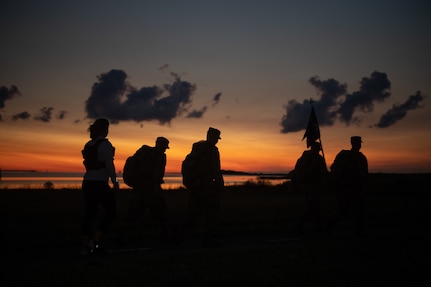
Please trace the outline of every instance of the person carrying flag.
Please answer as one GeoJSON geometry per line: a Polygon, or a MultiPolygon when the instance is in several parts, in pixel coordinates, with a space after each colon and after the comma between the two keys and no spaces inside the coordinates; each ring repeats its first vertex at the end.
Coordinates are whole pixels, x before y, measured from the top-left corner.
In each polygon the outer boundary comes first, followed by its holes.
{"type": "Polygon", "coordinates": [[[297,231],[302,234],[304,231],[304,227],[308,222],[312,223],[315,231],[319,231],[321,226],[320,208],[321,202],[321,195],[326,185],[328,174],[325,162],[322,155],[320,155],[321,145],[318,141],[311,143],[311,149],[304,151],[301,157],[297,160],[294,171],[294,179],[296,188],[303,194],[305,200],[304,207],[305,205],[304,211],[297,225],[297,231]]]}
{"type": "Polygon", "coordinates": [[[297,160],[294,171],[293,183],[295,188],[299,190],[304,197],[305,201],[304,203],[305,209],[297,225],[297,231],[302,234],[304,230],[304,226],[311,221],[316,231],[320,230],[321,220],[320,216],[321,194],[326,186],[328,173],[324,156],[320,155],[321,150],[323,155],[322,147],[320,141],[320,131],[316,115],[313,106],[312,107],[306,130],[304,134],[303,140],[306,138],[308,150],[304,151],[300,158],[297,160]]]}

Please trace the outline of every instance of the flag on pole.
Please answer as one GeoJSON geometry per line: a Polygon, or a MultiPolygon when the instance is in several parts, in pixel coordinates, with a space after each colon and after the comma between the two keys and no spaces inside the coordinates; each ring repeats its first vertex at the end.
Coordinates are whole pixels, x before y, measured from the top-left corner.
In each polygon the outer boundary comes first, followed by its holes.
{"type": "Polygon", "coordinates": [[[311,144],[317,140],[318,139],[320,139],[320,131],[318,122],[315,113],[313,105],[312,107],[307,127],[302,140],[306,139],[307,144],[307,148],[311,146],[311,144]]]}

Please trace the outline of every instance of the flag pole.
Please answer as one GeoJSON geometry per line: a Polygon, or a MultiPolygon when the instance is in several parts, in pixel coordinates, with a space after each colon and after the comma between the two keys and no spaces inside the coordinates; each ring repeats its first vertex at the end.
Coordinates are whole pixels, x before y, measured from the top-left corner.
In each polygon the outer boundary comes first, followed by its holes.
{"type": "Polygon", "coordinates": [[[324,152],[323,147],[322,141],[320,136],[319,135],[319,139],[321,147],[322,155],[326,168],[327,168],[327,166],[324,152]]]}
{"type": "MultiPolygon", "coordinates": [[[[319,131],[318,136],[319,142],[321,146],[322,155],[325,165],[326,169],[327,167],[324,151],[323,149],[323,145],[322,143],[320,129],[319,125],[318,124],[319,131]]],[[[315,114],[315,112],[312,99],[309,100],[311,107],[312,105],[312,112],[313,110],[315,114]]],[[[316,122],[317,120],[317,115],[316,117],[316,122]]]]}

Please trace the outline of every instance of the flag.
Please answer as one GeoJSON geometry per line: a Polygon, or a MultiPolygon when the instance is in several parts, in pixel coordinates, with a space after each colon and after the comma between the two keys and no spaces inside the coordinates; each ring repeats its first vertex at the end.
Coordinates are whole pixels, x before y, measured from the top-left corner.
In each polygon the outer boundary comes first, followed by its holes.
{"type": "Polygon", "coordinates": [[[302,140],[306,139],[307,137],[307,148],[310,147],[313,142],[320,138],[320,131],[317,119],[315,113],[313,105],[312,108],[309,119],[307,127],[302,140]]]}

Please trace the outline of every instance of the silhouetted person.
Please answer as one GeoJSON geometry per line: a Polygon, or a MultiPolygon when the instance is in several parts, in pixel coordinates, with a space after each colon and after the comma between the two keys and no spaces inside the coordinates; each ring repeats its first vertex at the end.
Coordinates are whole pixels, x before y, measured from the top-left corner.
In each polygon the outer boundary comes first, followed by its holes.
{"type": "Polygon", "coordinates": [[[197,151],[201,156],[199,158],[196,178],[189,190],[189,217],[183,226],[183,231],[188,230],[197,224],[199,220],[203,218],[204,222],[204,247],[209,248],[218,247],[219,243],[215,241],[215,227],[217,220],[220,204],[220,193],[224,186],[224,181],[221,170],[219,149],[216,146],[220,138],[220,130],[210,127],[207,132],[206,140],[193,143],[193,149],[197,151]]]}
{"type": "Polygon", "coordinates": [[[334,229],[335,225],[350,214],[352,215],[353,223],[356,234],[359,235],[363,232],[363,219],[365,199],[365,193],[367,185],[368,169],[368,164],[367,159],[364,154],[360,151],[362,144],[362,140],[360,136],[351,136],[351,150],[341,150],[337,155],[331,167],[331,171],[337,198],[337,205],[335,213],[328,226],[328,230],[331,231],[334,229]]]}
{"type": "Polygon", "coordinates": [[[139,183],[133,188],[134,194],[127,211],[117,239],[119,243],[123,243],[127,232],[135,228],[138,220],[147,209],[152,217],[156,219],[160,229],[161,238],[162,242],[167,241],[169,229],[168,222],[168,211],[166,202],[161,185],[164,181],[165,168],[166,164],[166,156],[165,152],[169,147],[169,141],[164,137],[157,137],[154,148],[143,144],[142,149],[146,149],[142,164],[146,166],[141,169],[139,183]]]}
{"type": "Polygon", "coordinates": [[[310,150],[304,151],[301,157],[296,162],[294,175],[295,185],[303,195],[305,198],[305,210],[297,226],[297,230],[302,233],[305,225],[310,222],[311,222],[316,231],[320,230],[321,218],[320,216],[321,212],[320,208],[321,202],[321,194],[325,187],[328,173],[324,159],[322,155],[320,155],[321,145],[318,141],[311,144],[310,150]]]}
{"type": "Polygon", "coordinates": [[[110,227],[116,215],[116,202],[113,190],[119,190],[119,185],[116,178],[116,172],[114,162],[115,149],[107,138],[109,126],[109,121],[99,117],[89,128],[90,136],[91,140],[86,143],[82,152],[86,171],[84,175],[82,185],[85,201],[85,209],[84,218],[82,224],[82,242],[81,255],[87,255],[93,253],[98,253],[104,251],[100,243],[103,235],[110,227]],[[104,214],[100,222],[95,223],[99,205],[104,209],[104,214]],[[109,186],[109,178],[112,182],[114,189],[109,186]]]}

